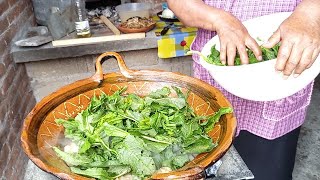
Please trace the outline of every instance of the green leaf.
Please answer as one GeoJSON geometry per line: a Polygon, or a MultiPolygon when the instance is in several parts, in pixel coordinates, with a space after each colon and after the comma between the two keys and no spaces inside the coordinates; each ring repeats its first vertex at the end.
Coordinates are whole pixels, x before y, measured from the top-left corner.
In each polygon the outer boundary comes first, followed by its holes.
{"type": "Polygon", "coordinates": [[[182,136],[185,138],[189,137],[196,133],[199,134],[197,133],[202,133],[202,129],[201,131],[200,126],[197,122],[188,122],[190,123],[186,123],[182,125],[181,132],[182,136]]]}
{"type": "Polygon", "coordinates": [[[156,139],[161,142],[166,142],[168,144],[172,144],[176,142],[177,142],[177,138],[171,136],[165,135],[156,135],[155,138],[156,139]]]}
{"type": "Polygon", "coordinates": [[[249,64],[259,63],[261,61],[259,61],[254,57],[250,57],[249,60],[249,64]]]}
{"type": "Polygon", "coordinates": [[[173,107],[177,109],[181,109],[186,106],[186,102],[184,98],[167,98],[153,99],[149,97],[147,97],[146,96],[145,101],[147,105],[151,105],[152,103],[156,103],[160,105],[161,106],[166,106],[173,107]]]}
{"type": "Polygon", "coordinates": [[[142,110],[144,107],[144,100],[138,96],[134,94],[130,94],[126,97],[131,101],[131,109],[135,111],[136,110],[142,110]]]}
{"type": "Polygon", "coordinates": [[[153,174],[154,173],[156,169],[155,164],[152,158],[144,148],[143,141],[130,135],[126,137],[121,146],[119,144],[119,148],[117,151],[120,162],[126,165],[130,165],[134,173],[144,176],[153,174]]]}
{"type": "Polygon", "coordinates": [[[165,97],[169,97],[167,96],[171,93],[170,88],[166,87],[164,87],[160,89],[152,92],[147,96],[154,99],[164,98],[165,97]]]}
{"type": "Polygon", "coordinates": [[[78,129],[78,123],[74,121],[76,120],[72,119],[66,120],[62,119],[55,119],[55,122],[60,125],[63,125],[65,128],[70,129],[76,129],[74,130],[78,129]]]}
{"type": "Polygon", "coordinates": [[[276,55],[275,52],[271,49],[266,48],[262,47],[261,50],[262,50],[262,54],[263,60],[268,60],[275,59],[277,57],[277,53],[276,55]]]}
{"type": "Polygon", "coordinates": [[[144,135],[149,135],[147,136],[153,137],[157,135],[157,131],[156,133],[155,129],[151,128],[152,129],[144,130],[140,130],[140,133],[144,135]]]}
{"type": "Polygon", "coordinates": [[[232,113],[233,111],[233,109],[229,107],[223,107],[219,109],[218,112],[216,112],[213,116],[209,117],[207,121],[201,124],[201,125],[205,125],[205,130],[207,133],[212,130],[215,124],[216,123],[220,120],[221,116],[225,114],[232,113]]]}
{"type": "Polygon", "coordinates": [[[119,161],[115,160],[107,160],[103,161],[94,161],[90,163],[88,163],[82,166],[85,166],[87,168],[95,167],[99,168],[103,168],[117,166],[121,166],[121,163],[119,161]]]}
{"type": "Polygon", "coordinates": [[[75,166],[83,165],[89,163],[93,162],[92,161],[91,159],[86,156],[83,156],[79,154],[73,154],[67,153],[63,151],[62,151],[58,148],[57,147],[53,147],[53,149],[61,159],[63,159],[68,165],[75,166]]]}
{"type": "Polygon", "coordinates": [[[175,114],[169,118],[170,120],[170,121],[179,126],[179,125],[183,125],[185,122],[185,118],[184,114],[180,113],[177,113],[175,114]]]}
{"type": "Polygon", "coordinates": [[[155,162],[156,163],[158,168],[165,167],[171,167],[169,168],[173,169],[172,163],[172,159],[175,158],[175,155],[173,151],[173,146],[171,145],[172,146],[168,146],[165,150],[160,153],[157,153],[159,154],[153,156],[153,158],[155,162]]]}
{"type": "Polygon", "coordinates": [[[79,153],[85,153],[91,146],[91,144],[87,138],[84,142],[83,140],[82,142],[79,147],[80,147],[79,153]]]}
{"type": "MultiPolygon", "coordinates": [[[[172,142],[168,142],[168,141],[161,140],[146,136],[141,136],[141,138],[143,138],[147,140],[159,143],[166,144],[172,144],[172,142]]],[[[159,139],[159,136],[158,137],[159,139]]]]}
{"type": "Polygon", "coordinates": [[[89,112],[91,113],[89,114],[97,112],[101,107],[102,103],[101,98],[102,100],[105,95],[101,95],[100,98],[95,97],[97,96],[92,97],[89,105],[87,109],[85,109],[89,112]]]}
{"type": "Polygon", "coordinates": [[[206,138],[202,137],[200,138],[194,143],[187,147],[185,147],[185,152],[188,153],[193,154],[197,154],[205,152],[209,152],[210,151],[216,146],[213,142],[211,138],[206,138]]]}
{"type": "Polygon", "coordinates": [[[143,118],[143,117],[141,113],[135,111],[127,110],[126,112],[126,116],[124,116],[136,122],[138,122],[144,119],[143,118]]]}
{"type": "MultiPolygon", "coordinates": [[[[104,132],[109,136],[121,137],[124,138],[130,134],[128,132],[121,129],[115,126],[111,125],[106,122],[105,122],[102,127],[101,126],[103,132],[104,132]]],[[[98,130],[97,133],[99,132],[98,130]]]]}
{"type": "Polygon", "coordinates": [[[277,44],[273,47],[271,48],[277,56],[278,54],[278,52],[280,47],[280,43],[277,44]]]}
{"type": "Polygon", "coordinates": [[[84,132],[88,132],[92,133],[94,128],[93,127],[90,123],[92,117],[90,118],[89,119],[89,114],[88,110],[84,110],[75,117],[75,121],[80,125],[78,126],[80,131],[84,132]]]}
{"type": "Polygon", "coordinates": [[[161,117],[161,114],[157,112],[155,112],[150,118],[150,123],[151,127],[155,128],[153,129],[158,129],[162,127],[161,119],[160,115],[161,117]]]}
{"type": "Polygon", "coordinates": [[[248,56],[250,58],[256,58],[253,51],[250,49],[247,50],[248,56]]]}
{"type": "Polygon", "coordinates": [[[145,149],[146,148],[149,151],[156,153],[159,153],[166,149],[170,144],[166,143],[162,143],[158,142],[145,139],[144,141],[146,145],[145,149]]]}
{"type": "Polygon", "coordinates": [[[175,167],[175,169],[181,168],[183,166],[189,161],[192,160],[188,157],[190,156],[186,154],[183,154],[179,155],[174,158],[173,157],[172,163],[175,167]]]}
{"type": "Polygon", "coordinates": [[[216,45],[213,45],[211,48],[211,54],[209,54],[213,57],[219,57],[220,56],[220,52],[216,49],[216,45]]]}
{"type": "Polygon", "coordinates": [[[103,180],[109,180],[113,179],[112,175],[114,174],[109,174],[105,169],[101,168],[90,168],[83,170],[79,168],[74,167],[70,167],[71,171],[77,174],[84,175],[86,176],[95,178],[103,180]]]}
{"type": "Polygon", "coordinates": [[[107,113],[99,119],[98,123],[97,121],[98,125],[96,126],[100,126],[104,124],[103,123],[107,122],[109,124],[113,125],[121,123],[123,119],[123,117],[118,116],[117,113],[113,112],[109,112],[107,113]]]}
{"type": "Polygon", "coordinates": [[[216,45],[213,45],[211,48],[211,54],[207,56],[207,62],[213,64],[221,66],[223,66],[223,65],[220,60],[220,52],[216,49],[216,45]]]}
{"type": "Polygon", "coordinates": [[[241,65],[241,61],[240,57],[236,57],[234,63],[235,66],[240,65],[241,65]]]}
{"type": "Polygon", "coordinates": [[[178,97],[181,98],[185,99],[186,101],[186,97],[187,98],[185,94],[183,94],[180,88],[173,86],[172,87],[175,91],[178,97]]]}
{"type": "Polygon", "coordinates": [[[124,175],[130,172],[131,170],[130,166],[120,165],[118,166],[113,166],[109,167],[108,172],[111,173],[115,174],[117,175],[112,178],[116,178],[124,175]]]}

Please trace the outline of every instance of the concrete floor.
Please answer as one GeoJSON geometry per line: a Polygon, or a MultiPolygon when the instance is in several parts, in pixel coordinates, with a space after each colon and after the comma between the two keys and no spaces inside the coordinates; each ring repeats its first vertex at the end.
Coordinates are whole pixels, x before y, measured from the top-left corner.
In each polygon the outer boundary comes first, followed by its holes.
{"type": "Polygon", "coordinates": [[[320,75],[316,80],[314,85],[314,89],[312,97],[311,104],[309,107],[308,112],[305,123],[303,124],[299,138],[297,151],[295,167],[293,175],[293,180],[320,180],[320,75]]]}

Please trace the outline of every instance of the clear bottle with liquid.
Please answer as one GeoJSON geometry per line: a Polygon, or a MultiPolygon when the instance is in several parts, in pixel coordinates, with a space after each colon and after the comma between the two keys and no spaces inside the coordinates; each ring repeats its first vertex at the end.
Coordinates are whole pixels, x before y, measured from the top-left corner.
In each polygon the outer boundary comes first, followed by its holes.
{"type": "Polygon", "coordinates": [[[88,19],[86,15],[85,2],[85,0],[73,0],[73,4],[75,8],[76,14],[75,24],[77,37],[81,38],[90,37],[91,35],[89,23],[88,19]]]}

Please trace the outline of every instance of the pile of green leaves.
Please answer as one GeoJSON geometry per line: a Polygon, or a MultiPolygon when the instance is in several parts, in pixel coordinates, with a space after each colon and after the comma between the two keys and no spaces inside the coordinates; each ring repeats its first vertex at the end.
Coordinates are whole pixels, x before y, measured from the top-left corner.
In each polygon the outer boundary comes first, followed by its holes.
{"type": "MultiPolygon", "coordinates": [[[[262,56],[262,61],[258,61],[253,52],[251,49],[248,49],[247,52],[249,60],[249,64],[252,64],[261,62],[274,59],[277,57],[280,45],[279,43],[273,47],[269,49],[261,46],[262,56]]],[[[211,64],[222,66],[225,66],[221,63],[220,58],[220,53],[216,48],[214,44],[211,49],[211,53],[206,57],[204,58],[206,62],[210,63],[211,64]]],[[[241,65],[241,62],[239,54],[237,53],[235,58],[234,65],[236,66],[241,65]]]]}
{"type": "Polygon", "coordinates": [[[117,91],[112,95],[101,94],[99,97],[93,97],[87,109],[78,114],[75,118],[71,118],[67,120],[61,119],[56,119],[56,123],[63,125],[65,129],[64,133],[66,138],[71,139],[78,147],[78,152],[74,153],[68,153],[61,150],[57,147],[54,147],[55,153],[61,158],[71,167],[71,171],[78,174],[99,179],[114,179],[130,172],[136,177],[143,178],[150,176],[158,169],[162,167],[168,167],[173,170],[181,167],[187,162],[193,159],[196,154],[210,151],[217,146],[207,134],[219,120],[222,115],[233,111],[230,107],[222,108],[212,116],[197,116],[186,101],[188,93],[184,94],[178,87],[172,87],[178,96],[170,98],[171,90],[167,86],[144,97],[140,97],[134,94],[125,95],[126,88],[117,91]]]}

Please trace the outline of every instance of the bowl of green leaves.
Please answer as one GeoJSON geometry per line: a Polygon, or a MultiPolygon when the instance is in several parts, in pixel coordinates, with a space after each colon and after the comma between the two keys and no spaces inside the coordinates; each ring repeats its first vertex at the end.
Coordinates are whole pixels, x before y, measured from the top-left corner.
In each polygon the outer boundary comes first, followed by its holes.
{"type": "MultiPolygon", "coordinates": [[[[205,44],[201,52],[193,52],[200,54],[200,64],[209,72],[213,79],[227,91],[239,97],[250,100],[257,101],[272,101],[282,99],[294,94],[301,90],[314,80],[314,78],[320,73],[320,58],[318,58],[310,68],[306,70],[299,76],[295,78],[291,76],[287,79],[283,78],[282,73],[276,73],[275,68],[276,60],[281,42],[272,48],[268,49],[261,46],[261,50],[263,55],[263,61],[258,61],[251,50],[247,50],[249,58],[249,64],[243,66],[240,61],[240,57],[237,55],[235,59],[235,66],[228,66],[221,63],[219,58],[220,52],[218,51],[220,48],[219,40],[218,36],[215,36],[205,44]]],[[[243,22],[249,33],[253,37],[258,37],[257,42],[261,44],[268,39],[279,26],[291,13],[277,13],[275,14],[263,16],[243,22]]]]}

